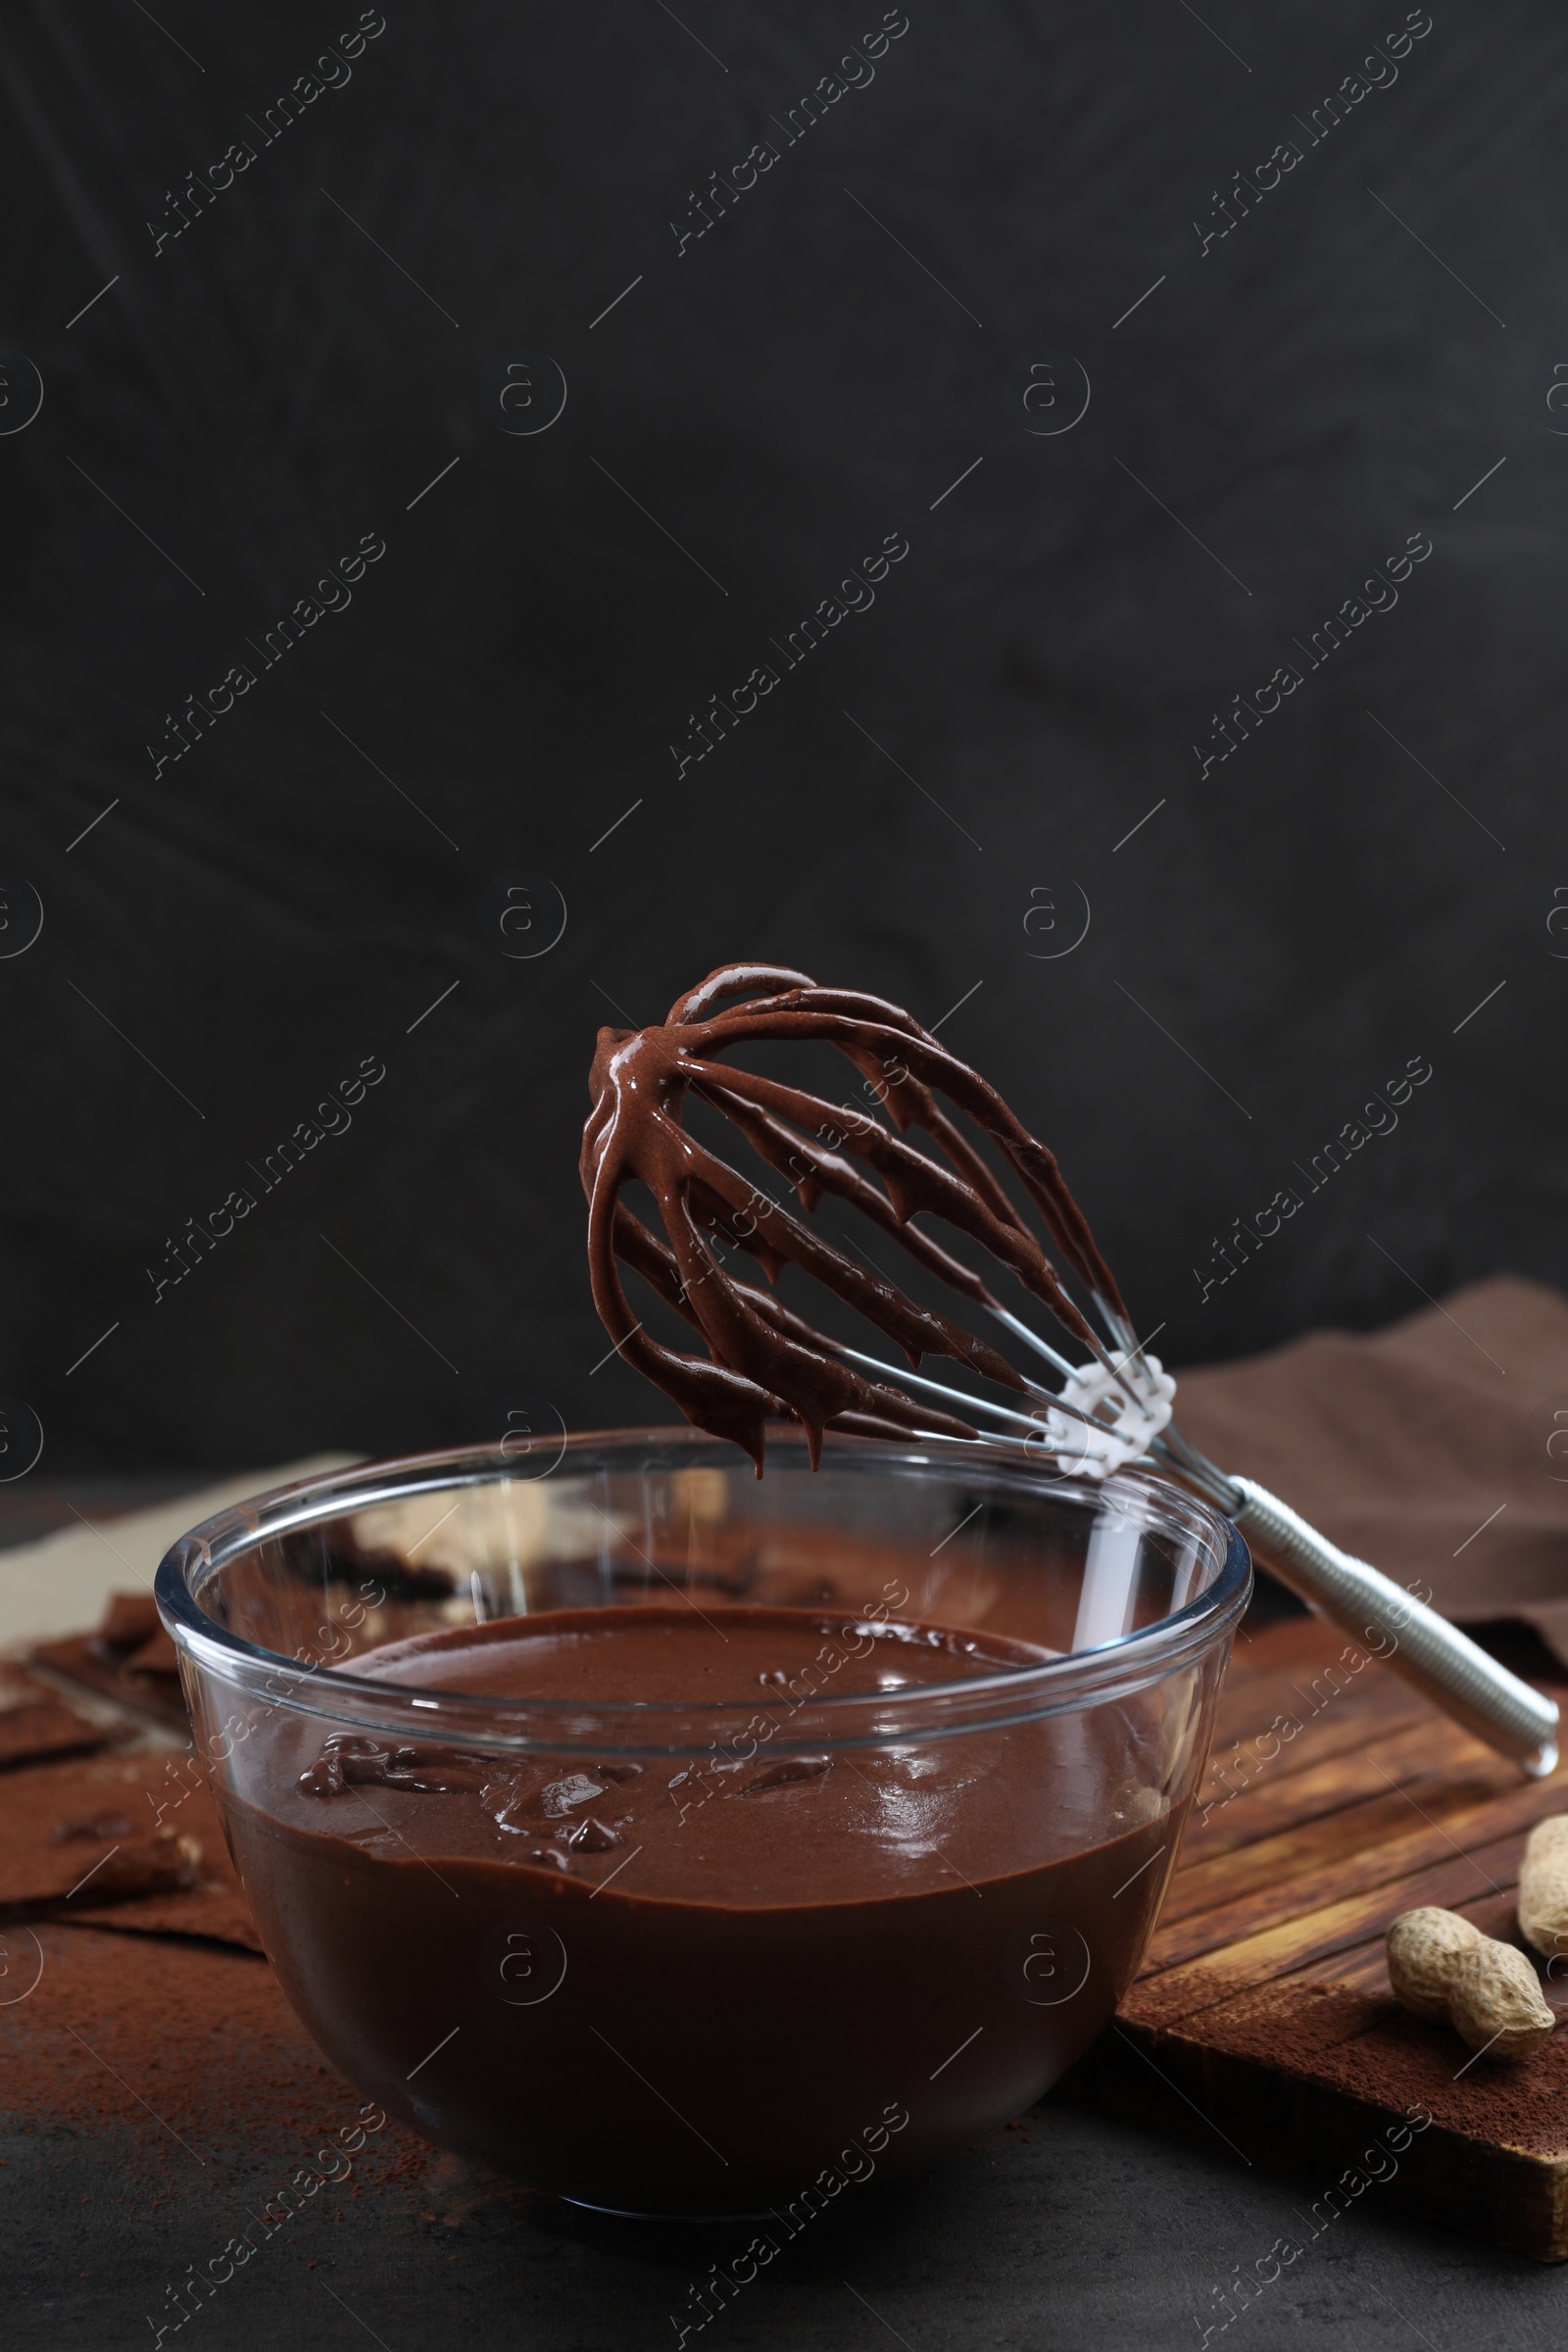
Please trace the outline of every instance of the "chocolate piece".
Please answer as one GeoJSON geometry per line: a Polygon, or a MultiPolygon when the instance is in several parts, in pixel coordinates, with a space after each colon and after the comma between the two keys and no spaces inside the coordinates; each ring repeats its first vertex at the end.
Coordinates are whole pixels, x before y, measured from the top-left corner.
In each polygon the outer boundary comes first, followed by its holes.
{"type": "Polygon", "coordinates": [[[878,2172],[903,2173],[1028,2106],[1110,2018],[1157,1908],[1185,1814],[1150,1788],[1151,1813],[1127,1829],[1113,1815],[1115,1789],[1151,1775],[1128,1708],[1008,1722],[977,1735],[785,1753],[798,1713],[759,1678],[778,1673],[797,1693],[833,1642],[832,1690],[869,1696],[1007,1674],[1049,1653],[988,1630],[858,1621],[802,1610],[717,1603],[712,1624],[670,1602],[542,1613],[426,1636],[358,1659],[355,1671],[400,1687],[575,1704],[732,1698],[753,1737],[698,1758],[651,1755],[624,1781],[582,1754],[496,1769],[482,1789],[344,1782],[325,1802],[308,1785],[324,1752],[319,1719],[276,1717],[269,1796],[219,1788],[230,1838],[277,1973],[296,2010],[342,2072],[426,2135],[590,2203],[649,2212],[751,2211],[786,2203],[879,2116],[878,2172]],[[530,1846],[506,1817],[509,1792],[535,1825],[530,1846]]]}
{"type": "Polygon", "coordinates": [[[1037,1239],[974,1145],[937,1102],[941,1093],[1000,1149],[1073,1272],[1116,1312],[1124,1312],[1118,1289],[1049,1150],[1018,1121],[995,1089],[897,1006],[871,996],[821,988],[790,968],[737,963],[719,968],[673,1005],[662,1026],[600,1030],[579,1171],[590,1202],[589,1258],[595,1307],[619,1353],[668,1393],[693,1423],[742,1446],[761,1471],[766,1418],[791,1417],[805,1426],[814,1464],[824,1428],[898,1439],[916,1429],[974,1438],[970,1424],[860,1375],[836,1358],[823,1335],[766,1292],[729,1277],[705,1238],[709,1234],[754,1256],[770,1284],[788,1262],[808,1271],[903,1348],[916,1368],[925,1352],[949,1357],[1016,1392],[1025,1385],[999,1351],[839,1250],[698,1142],[682,1123],[690,1095],[725,1114],[761,1158],[792,1182],[808,1214],[825,1194],[850,1200],[948,1286],[984,1307],[998,1303],[984,1281],[910,1221],[922,1211],[941,1217],[1011,1271],[1079,1341],[1092,1336],[1037,1239]],[[719,1057],[737,1045],[783,1040],[829,1042],[847,1056],[891,1114],[897,1134],[869,1114],[731,1066],[719,1057]],[[634,1267],[704,1338],[710,1361],[668,1349],[647,1334],[621,1287],[616,1257],[634,1267]],[[633,1178],[652,1190],[667,1241],[662,1245],[617,1197],[633,1178]],[[942,1156],[935,1159],[903,1139],[907,1128],[923,1128],[942,1156]],[[717,1011],[719,1000],[739,994],[749,1001],[717,1011]]]}
{"type": "Polygon", "coordinates": [[[207,1876],[217,1857],[210,1852],[205,1855],[196,1883],[188,1888],[132,1897],[102,1908],[88,1904],[96,1886],[90,1886],[59,1915],[74,1925],[106,1928],[122,1935],[191,1938],[206,1943],[220,1943],[260,1955],[264,1949],[245,1896],[236,1882],[226,1886],[219,1878],[207,1876]]]}
{"type": "Polygon", "coordinates": [[[593,1816],[565,1834],[565,1842],[573,1851],[597,1854],[624,1845],[625,1839],[619,1832],[604,1824],[593,1816]]]}
{"type": "Polygon", "coordinates": [[[161,1630],[156,1602],[152,1593],[119,1592],[111,1594],[101,1622],[92,1639],[100,1653],[118,1663],[150,1640],[161,1630]]]}
{"type": "Polygon", "coordinates": [[[300,1777],[300,1787],[312,1794],[324,1797],[341,1794],[345,1788],[364,1785],[410,1788],[423,1792],[443,1792],[481,1788],[486,1777],[484,1767],[451,1750],[394,1743],[361,1736],[337,1735],[328,1740],[317,1764],[300,1777]]]}
{"type": "Polygon", "coordinates": [[[40,1919],[49,1915],[130,1931],[184,1934],[261,1948],[201,1771],[192,1755],[165,1753],[25,1767],[5,1776],[0,1813],[0,1914],[10,1920],[40,1919]]]}
{"type": "Polygon", "coordinates": [[[37,1698],[0,1710],[0,1768],[38,1762],[48,1757],[89,1753],[112,1743],[118,1735],[113,1729],[94,1724],[56,1698],[37,1698]]]}
{"type": "Polygon", "coordinates": [[[134,1647],[124,1659],[122,1670],[124,1676],[135,1679],[149,1676],[169,1679],[178,1683],[178,1655],[172,1638],[160,1623],[143,1642],[134,1647]]]}
{"type": "Polygon", "coordinates": [[[782,1759],[767,1766],[761,1771],[740,1785],[740,1793],[752,1794],[816,1778],[831,1768],[832,1758],[827,1755],[804,1755],[782,1759]]]}
{"type": "Polygon", "coordinates": [[[100,1626],[91,1634],[69,1637],[36,1645],[30,1658],[65,1678],[117,1700],[128,1700],[167,1723],[183,1727],[188,1720],[177,1678],[177,1659],[172,1642],[161,1625],[151,1593],[116,1592],[110,1596],[100,1626]]]}
{"type": "Polygon", "coordinates": [[[170,1830],[162,1830],[149,1838],[121,1840],[109,1846],[96,1864],[81,1874],[76,1886],[65,1893],[54,1907],[64,1916],[70,1916],[72,1903],[90,1886],[89,1904],[95,1907],[194,1886],[202,1853],[200,1842],[188,1834],[170,1830]]]}

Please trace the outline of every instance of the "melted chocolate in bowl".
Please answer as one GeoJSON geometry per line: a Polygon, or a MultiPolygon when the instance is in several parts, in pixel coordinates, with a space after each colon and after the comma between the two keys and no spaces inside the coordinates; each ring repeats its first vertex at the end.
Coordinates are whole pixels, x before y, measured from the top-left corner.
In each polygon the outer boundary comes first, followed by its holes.
{"type": "Polygon", "coordinates": [[[1002,1703],[984,1731],[802,1750],[790,1742],[791,1697],[808,1669],[846,1696],[952,1685],[1037,1665],[1054,1653],[1000,1634],[742,1604],[557,1609],[420,1637],[355,1658],[353,1670],[400,1689],[600,1704],[752,1700],[753,1732],[703,1756],[594,1750],[500,1757],[368,1733],[330,1733],[322,1717],[274,1717],[264,1802],[215,1776],[235,1858],[283,1988],[322,2048],[351,2080],[427,2135],[589,2204],[643,2213],[714,2213],[787,2206],[819,2179],[904,2174],[1029,2107],[1104,2026],[1142,1955],[1179,1841],[1191,1776],[1161,1794],[1132,1709],[1099,1706],[1006,1723],[1002,1703]]]}

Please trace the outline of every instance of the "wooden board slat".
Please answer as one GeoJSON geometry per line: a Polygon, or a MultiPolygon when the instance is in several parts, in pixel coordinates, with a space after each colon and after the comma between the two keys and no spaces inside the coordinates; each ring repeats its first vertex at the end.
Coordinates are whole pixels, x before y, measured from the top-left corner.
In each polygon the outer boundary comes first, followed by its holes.
{"type": "Polygon", "coordinates": [[[1162,1921],[1148,1956],[1151,1967],[1165,1969],[1274,1925],[1289,1885],[1302,1880],[1301,1897],[1317,1909],[1393,1882],[1403,1885],[1422,1870],[1451,1863],[1457,1846],[1466,1858],[1471,1895],[1496,1889],[1480,1855],[1498,1838],[1525,1833],[1540,1817],[1539,1788],[1533,1785],[1477,1802],[1444,1808],[1422,1820],[1410,1812],[1391,1817],[1382,1804],[1335,1816],[1329,1825],[1357,1844],[1319,1851],[1309,1870],[1277,1871],[1268,1865],[1270,1853],[1286,1840],[1266,1839],[1258,1851],[1263,1859],[1252,1884],[1230,1900],[1179,1921],[1162,1921]]]}
{"type": "Polygon", "coordinates": [[[1319,1758],[1313,1752],[1281,1754],[1273,1771],[1259,1777],[1242,1793],[1207,1784],[1191,1822],[1184,1850],[1190,1863],[1252,1845],[1274,1831],[1291,1831],[1338,1812],[1357,1801],[1443,1779],[1466,1760],[1485,1763],[1491,1753],[1446,1720],[1433,1723],[1429,1718],[1390,1729],[1368,1725],[1346,1743],[1345,1749],[1319,1758]],[[1248,1796],[1246,1809],[1238,1809],[1238,1793],[1248,1796]]]}
{"type": "Polygon", "coordinates": [[[1162,1917],[1164,1923],[1214,1907],[1258,1885],[1278,1885],[1335,1858],[1352,1838],[1357,1847],[1377,1842],[1386,1834],[1396,1838],[1410,1823],[1412,1798],[1436,1819],[1447,1822],[1454,1812],[1518,1787],[1518,1776],[1507,1763],[1476,1745],[1459,1746],[1458,1732],[1444,1761],[1433,1761],[1422,1752],[1433,1741],[1423,1726],[1372,1744],[1363,1755],[1319,1770],[1312,1785],[1292,1791],[1299,1810],[1297,1820],[1275,1830],[1259,1807],[1254,1826],[1258,1835],[1215,1849],[1200,1833],[1190,1833],[1184,1846],[1184,1866],[1168,1889],[1162,1917]]]}
{"type": "MultiPolygon", "coordinates": [[[[1568,2260],[1568,2032],[1513,2066],[1474,2059],[1450,2029],[1407,2016],[1392,1998],[1384,1957],[1384,1932],[1397,1913],[1426,1902],[1456,1909],[1487,1933],[1517,1943],[1517,1872],[1530,1827],[1568,1806],[1568,1765],[1532,1784],[1410,1691],[1383,1663],[1348,1663],[1343,1638],[1312,1618],[1255,1633],[1232,1662],[1210,1763],[1150,1952],[1114,2022],[1062,2087],[1070,2094],[1318,2183],[1309,2217],[1364,2192],[1544,2261],[1568,2260]]],[[[1544,1984],[1548,2001],[1568,2019],[1568,1984],[1544,1984]]]]}

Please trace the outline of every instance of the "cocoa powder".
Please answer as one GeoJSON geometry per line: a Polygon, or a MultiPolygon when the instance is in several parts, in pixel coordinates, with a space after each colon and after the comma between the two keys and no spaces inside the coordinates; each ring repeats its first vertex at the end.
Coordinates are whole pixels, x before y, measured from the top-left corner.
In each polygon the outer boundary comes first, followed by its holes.
{"type": "Polygon", "coordinates": [[[101,1931],[48,1924],[5,1931],[6,1972],[0,1988],[0,2074],[6,2109],[21,2128],[96,2131],[118,2123],[133,2127],[139,2142],[172,2169],[241,2164],[250,2169],[258,2134],[318,2135],[355,2116],[364,2100],[321,2057],[289,2009],[270,1968],[259,1958],[180,1939],[126,1939],[101,1931]]]}
{"type": "Polygon", "coordinates": [[[1289,2111],[1291,2082],[1305,2080],[1399,2115],[1415,2104],[1425,2109],[1439,2127],[1542,2157],[1561,2157],[1568,2112],[1568,2036],[1560,2032],[1531,2056],[1511,2065],[1473,2066],[1454,2079],[1466,2053],[1449,2027],[1409,2016],[1389,1994],[1325,1983],[1284,1983],[1239,1996],[1201,2015],[1204,2045],[1252,2063],[1276,2080],[1282,2114],[1289,2111]]]}

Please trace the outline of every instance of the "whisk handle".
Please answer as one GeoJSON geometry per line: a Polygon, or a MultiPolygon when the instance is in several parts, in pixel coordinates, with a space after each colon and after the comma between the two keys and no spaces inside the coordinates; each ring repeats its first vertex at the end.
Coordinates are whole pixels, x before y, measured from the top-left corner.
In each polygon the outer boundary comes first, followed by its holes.
{"type": "Polygon", "coordinates": [[[1529,1777],[1545,1777],[1557,1764],[1558,1706],[1496,1662],[1454,1626],[1375,1568],[1331,1544],[1292,1508],[1246,1477],[1229,1477],[1239,1500],[1231,1515],[1256,1558],[1300,1597],[1358,1643],[1370,1643],[1406,1680],[1478,1738],[1518,1764],[1529,1777]]]}

